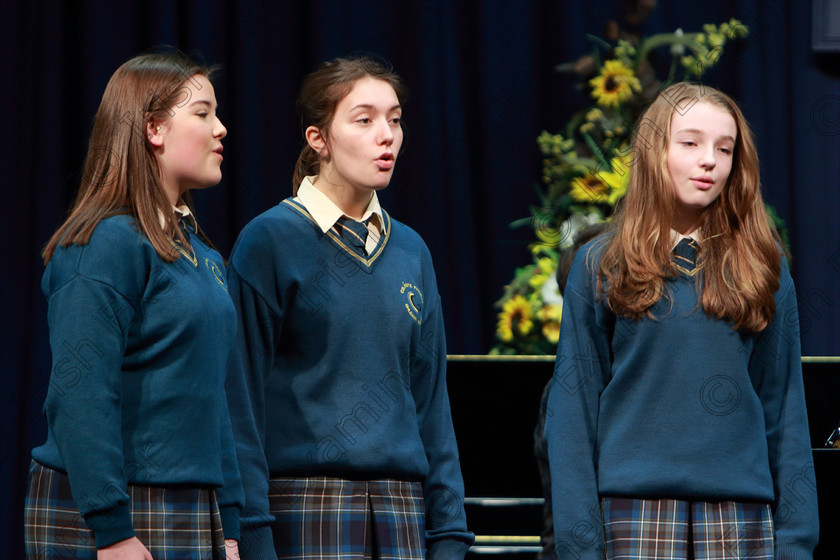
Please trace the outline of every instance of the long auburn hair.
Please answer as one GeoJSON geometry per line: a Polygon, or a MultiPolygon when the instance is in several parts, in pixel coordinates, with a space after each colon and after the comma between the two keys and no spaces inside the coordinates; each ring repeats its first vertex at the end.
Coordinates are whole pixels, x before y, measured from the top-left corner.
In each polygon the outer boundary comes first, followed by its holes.
{"type": "MultiPolygon", "coordinates": [[[[305,135],[306,128],[313,126],[319,129],[324,139],[328,139],[330,126],[339,102],[350,93],[356,81],[365,77],[371,77],[385,82],[392,86],[401,105],[406,103],[407,91],[401,78],[387,65],[367,56],[358,57],[338,58],[321,64],[318,69],[311,73],[304,79],[297,101],[296,106],[301,119],[301,132],[305,135]]],[[[320,171],[321,157],[308,143],[304,142],[295,167],[292,182],[293,194],[297,194],[298,187],[306,176],[318,175],[320,171]]]]}
{"type": "MultiPolygon", "coordinates": [[[[140,230],[148,239],[163,260],[173,262],[181,255],[172,241],[190,249],[190,244],[178,226],[172,207],[161,184],[159,167],[147,135],[147,127],[152,123],[165,121],[184,102],[182,98],[191,87],[202,87],[193,79],[197,74],[211,79],[215,69],[198,64],[180,52],[170,51],[138,55],[122,64],[110,78],[95,116],[79,189],[68,217],[47,243],[42,253],[45,264],[49,262],[58,246],[86,245],[98,223],[105,218],[120,214],[130,214],[134,217],[140,230]],[[161,228],[160,215],[165,221],[161,228]]],[[[189,193],[185,193],[181,199],[193,210],[189,193]]],[[[209,240],[199,229],[198,234],[209,244],[209,240]]]]}
{"type": "Polygon", "coordinates": [[[618,314],[633,318],[652,317],[651,307],[663,297],[670,298],[663,279],[677,275],[671,259],[671,230],[676,201],[667,166],[671,119],[675,111],[686,112],[694,103],[708,103],[727,111],[735,121],[737,132],[731,173],[718,198],[704,210],[700,227],[702,238],[697,255],[697,266],[702,268],[697,284],[700,305],[709,316],[731,322],[735,330],[758,332],[767,327],[776,312],[774,294],[779,288],[781,253],[779,237],[766,211],[760,190],[759,162],[752,133],[739,107],[729,96],[713,88],[695,83],[680,82],[664,89],[644,113],[637,124],[630,148],[633,152],[628,189],[613,221],[612,231],[598,268],[598,292],[605,294],[610,308],[618,314]]]}

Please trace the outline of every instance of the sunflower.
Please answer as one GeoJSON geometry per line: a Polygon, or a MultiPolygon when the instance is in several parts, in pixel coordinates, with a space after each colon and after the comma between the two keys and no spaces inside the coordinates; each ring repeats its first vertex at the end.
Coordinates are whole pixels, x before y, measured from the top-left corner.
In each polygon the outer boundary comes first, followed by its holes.
{"type": "Polygon", "coordinates": [[[537,313],[537,317],[542,323],[542,334],[551,344],[557,344],[559,339],[561,315],[562,315],[562,305],[554,304],[549,304],[541,308],[537,313]]]}
{"type": "Polygon", "coordinates": [[[609,188],[599,177],[605,173],[599,173],[598,177],[588,173],[584,178],[576,178],[572,180],[570,194],[575,201],[587,203],[602,203],[606,201],[609,193],[609,188]]]}
{"type": "Polygon", "coordinates": [[[607,60],[604,64],[600,74],[588,82],[593,89],[592,94],[598,105],[605,107],[617,107],[623,102],[633,97],[634,92],[641,92],[641,85],[631,69],[618,60],[607,60]]]}
{"type": "Polygon", "coordinates": [[[521,295],[516,295],[504,303],[502,310],[498,316],[497,334],[502,341],[509,342],[513,339],[515,334],[523,336],[529,334],[533,327],[533,314],[530,303],[521,295]]]}
{"type": "Polygon", "coordinates": [[[609,193],[607,197],[607,203],[614,207],[620,198],[622,198],[626,193],[629,177],[630,157],[616,157],[611,159],[611,171],[607,172],[599,172],[597,178],[609,187],[609,193]]]}

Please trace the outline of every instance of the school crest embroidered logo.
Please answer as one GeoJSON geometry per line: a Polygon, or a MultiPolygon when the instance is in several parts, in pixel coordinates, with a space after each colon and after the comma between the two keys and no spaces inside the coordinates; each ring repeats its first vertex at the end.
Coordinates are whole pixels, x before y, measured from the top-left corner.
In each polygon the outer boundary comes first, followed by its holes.
{"type": "Polygon", "coordinates": [[[418,287],[405,281],[400,288],[400,293],[404,295],[406,300],[404,305],[407,312],[418,325],[422,324],[422,319],[423,297],[422,293],[418,287]]]}
{"type": "Polygon", "coordinates": [[[205,258],[204,261],[206,268],[211,271],[214,277],[221,287],[227,292],[228,290],[226,285],[224,281],[225,275],[222,268],[218,266],[216,262],[208,258],[205,258]]]}

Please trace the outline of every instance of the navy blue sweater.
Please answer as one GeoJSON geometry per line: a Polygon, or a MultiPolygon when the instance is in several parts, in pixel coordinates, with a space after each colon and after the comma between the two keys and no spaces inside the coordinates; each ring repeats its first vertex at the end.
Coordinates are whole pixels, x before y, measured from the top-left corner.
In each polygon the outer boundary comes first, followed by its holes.
{"type": "Polygon", "coordinates": [[[272,557],[267,504],[267,476],[332,476],[350,479],[389,478],[422,481],[427,509],[426,526],[431,558],[462,558],[474,537],[467,530],[463,507],[464,493],[456,443],[451,421],[445,374],[446,356],[443,323],[431,256],[419,236],[407,226],[386,217],[386,237],[380,248],[366,259],[343,247],[332,230],[324,234],[301,204],[288,199],[253,220],[240,234],[229,263],[229,289],[240,313],[237,376],[229,376],[228,393],[247,500],[242,537],[259,558],[272,557]]]}
{"type": "Polygon", "coordinates": [[[602,559],[604,554],[600,520],[599,496],[720,501],[764,502],[773,505],[776,560],[810,559],[818,538],[817,499],[803,391],[796,294],[784,259],[773,322],[759,334],[738,333],[729,323],[708,317],[698,305],[695,282],[703,270],[687,268],[665,283],[674,305],[663,297],[651,310],[656,319],[631,320],[611,314],[603,297],[596,299],[595,274],[605,240],[587,243],[577,254],[565,290],[563,316],[553,383],[548,401],[546,432],[551,470],[556,547],[559,559],[602,559]]]}
{"type": "Polygon", "coordinates": [[[73,498],[101,548],[133,536],[126,485],[227,487],[219,493],[226,538],[237,538],[239,510],[244,503],[224,391],[225,366],[235,338],[235,309],[225,287],[223,259],[188,229],[194,252],[170,264],[162,260],[129,215],[107,218],[98,224],[88,244],[57,248],[45,271],[41,286],[48,300],[48,316],[52,362],[51,380],[44,408],[48,423],[48,441],[32,451],[34,460],[68,474],[73,498]]]}

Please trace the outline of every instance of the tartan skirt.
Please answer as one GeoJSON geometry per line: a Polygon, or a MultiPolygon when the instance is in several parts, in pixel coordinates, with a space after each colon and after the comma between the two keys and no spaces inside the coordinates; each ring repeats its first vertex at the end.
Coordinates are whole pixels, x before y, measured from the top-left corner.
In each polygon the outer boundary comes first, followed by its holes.
{"type": "Polygon", "coordinates": [[[425,556],[425,507],[420,483],[386,479],[367,481],[355,481],[326,477],[308,477],[304,478],[272,478],[269,487],[270,512],[276,519],[272,527],[275,548],[279,560],[296,559],[353,560],[423,560],[425,556]]]}
{"type": "MultiPolygon", "coordinates": [[[[220,514],[214,490],[197,488],[176,488],[137,486],[129,485],[131,519],[136,536],[147,548],[155,560],[225,560],[225,546],[220,514]]],[[[86,524],[71,495],[68,477],[63,473],[33,461],[30,469],[28,490],[25,502],[24,521],[25,548],[28,560],[96,560],[97,552],[93,533],[86,524]]]]}
{"type": "Polygon", "coordinates": [[[669,499],[642,499],[603,497],[601,501],[604,520],[606,555],[607,560],[774,560],[774,536],[772,516],[769,504],[732,502],[692,502],[669,499]]]}

